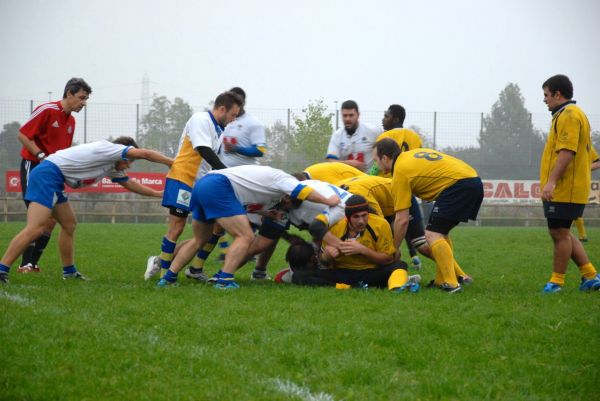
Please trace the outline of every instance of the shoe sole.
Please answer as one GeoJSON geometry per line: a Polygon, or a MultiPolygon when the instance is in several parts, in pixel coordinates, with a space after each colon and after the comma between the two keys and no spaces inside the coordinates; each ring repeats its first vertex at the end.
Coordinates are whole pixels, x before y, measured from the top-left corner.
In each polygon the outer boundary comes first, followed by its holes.
{"type": "Polygon", "coordinates": [[[160,267],[158,270],[154,271],[155,259],[158,257],[154,256],[152,256],[148,258],[147,263],[146,270],[144,274],[144,278],[146,281],[148,280],[155,275],[160,271],[160,267]]]}

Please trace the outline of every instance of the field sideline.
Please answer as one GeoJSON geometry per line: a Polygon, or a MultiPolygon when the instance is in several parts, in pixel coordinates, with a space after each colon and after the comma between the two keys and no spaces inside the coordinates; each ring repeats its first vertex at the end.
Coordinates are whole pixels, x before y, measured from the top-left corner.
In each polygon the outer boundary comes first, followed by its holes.
{"type": "MultiPolygon", "coordinates": [[[[476,282],[459,295],[424,289],[418,294],[397,294],[379,290],[342,291],[326,288],[304,288],[249,281],[250,265],[239,273],[239,291],[219,291],[205,285],[192,283],[180,274],[179,287],[160,289],[142,279],[147,255],[156,254],[166,226],[158,224],[79,224],[76,234],[76,257],[78,269],[91,278],[92,282],[63,282],[54,236],[42,261],[42,274],[19,275],[13,265],[9,285],[0,287],[0,400],[304,400],[308,401],[399,400],[599,400],[600,368],[597,351],[600,338],[600,293],[579,293],[577,269],[571,264],[563,293],[544,295],[540,291],[550,275],[552,246],[545,228],[458,227],[453,233],[457,259],[476,282]]],[[[590,228],[585,246],[594,263],[600,266],[600,229],[590,228]]],[[[1,253],[24,223],[1,223],[0,234],[1,253]]],[[[284,266],[284,247],[279,247],[268,269],[272,275],[284,266]]],[[[433,264],[428,260],[422,273],[425,282],[433,277],[433,264]]],[[[207,272],[215,272],[220,264],[210,261],[207,272]]]]}

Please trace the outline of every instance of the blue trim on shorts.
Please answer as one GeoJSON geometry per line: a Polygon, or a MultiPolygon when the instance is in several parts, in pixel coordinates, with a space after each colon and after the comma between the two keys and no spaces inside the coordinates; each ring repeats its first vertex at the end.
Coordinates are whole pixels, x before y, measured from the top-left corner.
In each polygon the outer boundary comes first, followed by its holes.
{"type": "Polygon", "coordinates": [[[56,204],[67,202],[68,200],[66,193],[64,192],[65,188],[64,183],[65,179],[63,174],[58,166],[48,160],[43,160],[36,168],[32,170],[29,177],[27,190],[25,196],[25,200],[29,202],[36,202],[52,210],[56,204]]]}
{"type": "Polygon", "coordinates": [[[213,223],[215,219],[247,214],[245,209],[241,202],[237,199],[231,183],[227,177],[222,174],[215,173],[205,175],[195,183],[192,193],[191,206],[192,216],[194,220],[208,223],[213,223]]]}

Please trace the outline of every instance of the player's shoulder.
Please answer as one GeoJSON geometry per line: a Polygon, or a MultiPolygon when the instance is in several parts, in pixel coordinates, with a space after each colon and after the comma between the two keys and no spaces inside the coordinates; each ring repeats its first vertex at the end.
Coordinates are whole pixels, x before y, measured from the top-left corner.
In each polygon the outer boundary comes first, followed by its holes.
{"type": "Polygon", "coordinates": [[[383,131],[383,129],[367,123],[361,122],[359,122],[359,129],[365,133],[367,133],[376,136],[376,137],[380,135],[383,131]]]}

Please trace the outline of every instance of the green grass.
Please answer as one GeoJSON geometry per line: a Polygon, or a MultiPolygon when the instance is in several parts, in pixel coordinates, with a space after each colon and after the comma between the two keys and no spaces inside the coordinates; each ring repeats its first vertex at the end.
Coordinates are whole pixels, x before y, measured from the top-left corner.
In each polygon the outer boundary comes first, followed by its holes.
{"type": "MultiPolygon", "coordinates": [[[[76,233],[76,256],[79,269],[91,278],[92,282],[63,282],[54,236],[39,274],[19,275],[14,266],[9,286],[0,287],[0,400],[439,400],[600,400],[598,350],[600,335],[600,293],[579,293],[577,270],[571,265],[563,293],[543,296],[539,291],[550,276],[552,247],[545,228],[495,228],[459,227],[454,234],[457,258],[465,270],[475,277],[475,283],[460,294],[449,295],[436,290],[423,290],[418,294],[397,294],[379,290],[338,291],[327,288],[304,288],[249,281],[250,265],[239,273],[240,290],[225,292],[181,278],[179,287],[160,289],[142,279],[146,256],[157,253],[165,225],[81,224],[76,233]]],[[[0,243],[2,253],[22,224],[0,224],[0,243]]],[[[588,253],[596,263],[600,248],[600,229],[589,229],[588,253]]],[[[269,268],[271,275],[283,267],[283,247],[279,248],[269,268]]],[[[425,261],[424,281],[433,278],[433,264],[425,261]]],[[[212,261],[207,269],[212,273],[219,265],[212,261]]]]}

